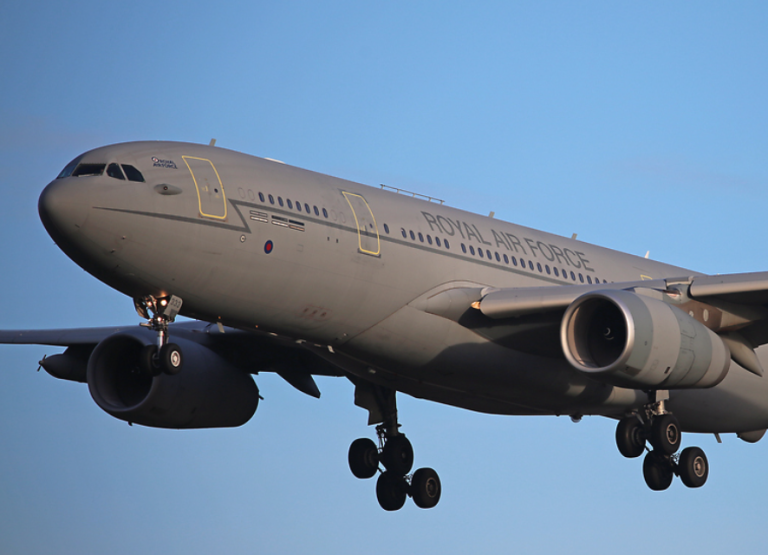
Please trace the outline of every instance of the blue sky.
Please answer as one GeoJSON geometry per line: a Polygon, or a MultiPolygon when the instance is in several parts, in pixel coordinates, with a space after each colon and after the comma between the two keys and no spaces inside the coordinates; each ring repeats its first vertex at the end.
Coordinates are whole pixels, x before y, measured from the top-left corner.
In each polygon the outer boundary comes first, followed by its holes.
{"type": "MultiPolygon", "coordinates": [[[[208,142],[372,185],[384,183],[445,199],[450,205],[568,236],[575,232],[586,241],[710,273],[765,270],[768,126],[768,8],[760,2],[386,2],[229,2],[59,3],[9,0],[0,21],[0,253],[2,257],[0,328],[68,327],[138,323],[130,301],[83,272],[54,246],[37,218],[38,192],[78,153],[105,144],[146,138],[208,142]]],[[[433,466],[441,475],[445,495],[436,510],[422,511],[409,504],[397,514],[383,513],[375,501],[374,483],[353,479],[345,463],[348,444],[359,436],[373,436],[346,380],[320,378],[321,400],[307,398],[271,374],[256,377],[265,399],[251,422],[235,430],[177,432],[129,426],[106,415],[92,402],[86,387],[34,372],[39,359],[54,348],[0,346],[0,553],[166,552],[241,553],[542,552],[546,551],[643,553],[654,544],[673,551],[764,553],[765,444],[747,445],[734,437],[686,436],[684,443],[705,448],[712,466],[709,484],[690,491],[677,482],[666,493],[650,493],[642,479],[640,461],[622,459],[613,444],[614,423],[600,418],[517,418],[480,415],[405,397],[399,399],[403,428],[415,444],[417,466],[433,466]]]]}

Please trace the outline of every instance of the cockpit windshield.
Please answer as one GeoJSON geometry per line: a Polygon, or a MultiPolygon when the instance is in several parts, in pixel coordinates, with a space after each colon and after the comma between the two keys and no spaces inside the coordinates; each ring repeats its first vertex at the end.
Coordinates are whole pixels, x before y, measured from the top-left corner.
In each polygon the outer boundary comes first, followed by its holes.
{"type": "Polygon", "coordinates": [[[80,161],[83,157],[82,154],[67,164],[58,176],[57,179],[65,178],[70,177],[72,173],[77,166],[80,161]]]}
{"type": "Polygon", "coordinates": [[[79,165],[72,173],[72,177],[87,176],[95,176],[102,175],[107,164],[84,163],[79,165]]]}
{"type": "Polygon", "coordinates": [[[73,160],[62,170],[56,179],[71,177],[94,176],[99,176],[104,174],[106,167],[106,174],[110,177],[121,180],[127,180],[137,182],[145,182],[143,175],[134,165],[111,163],[109,165],[102,163],[79,163],[83,157],[82,155],[73,160]]]}

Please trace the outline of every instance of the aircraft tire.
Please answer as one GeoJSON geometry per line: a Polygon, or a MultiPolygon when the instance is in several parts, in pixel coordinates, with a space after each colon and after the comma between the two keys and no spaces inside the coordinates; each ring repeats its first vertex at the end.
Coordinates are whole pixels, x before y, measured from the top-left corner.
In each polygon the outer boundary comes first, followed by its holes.
{"type": "Polygon", "coordinates": [[[411,443],[405,436],[401,434],[387,440],[382,451],[381,460],[386,469],[392,473],[400,476],[404,476],[409,473],[413,465],[414,455],[411,443]]]}
{"type": "Polygon", "coordinates": [[[173,375],[177,374],[181,371],[183,364],[183,358],[181,349],[177,344],[171,343],[167,343],[160,349],[159,354],[160,365],[162,369],[166,374],[173,375]]]}
{"type": "Polygon", "coordinates": [[[367,479],[372,477],[376,474],[379,464],[379,455],[377,446],[373,441],[367,438],[361,438],[356,440],[351,444],[348,455],[348,461],[351,472],[356,477],[362,479],[367,479]]]}
{"type": "Polygon", "coordinates": [[[156,376],[161,373],[161,369],[157,355],[158,349],[156,345],[151,344],[143,347],[139,354],[139,366],[142,372],[150,376],[156,376]]]}
{"type": "Polygon", "coordinates": [[[651,430],[650,441],[654,449],[666,455],[672,455],[679,449],[681,441],[681,430],[677,418],[669,413],[654,417],[651,430]]]}
{"type": "Polygon", "coordinates": [[[636,458],[643,454],[646,442],[643,436],[643,425],[638,418],[634,416],[630,416],[619,421],[616,430],[616,440],[617,446],[621,454],[627,458],[636,458]]]}
{"type": "Polygon", "coordinates": [[[703,486],[706,482],[708,477],[709,467],[707,458],[703,450],[697,447],[688,447],[681,452],[678,463],[678,474],[686,487],[693,488],[697,488],[703,486]]]}
{"type": "Polygon", "coordinates": [[[674,474],[671,464],[667,457],[660,454],[655,451],[651,451],[646,456],[643,463],[643,473],[646,483],[651,490],[656,491],[662,491],[668,489],[672,482],[674,474]]]}
{"type": "Polygon", "coordinates": [[[407,484],[403,478],[386,470],[379,477],[377,481],[376,490],[377,499],[381,507],[387,511],[396,511],[403,507],[407,496],[406,492],[407,484]]]}
{"type": "Polygon", "coordinates": [[[415,471],[411,483],[411,494],[414,501],[417,506],[424,509],[432,508],[438,504],[441,494],[441,483],[438,475],[432,468],[422,468],[415,471]]]}

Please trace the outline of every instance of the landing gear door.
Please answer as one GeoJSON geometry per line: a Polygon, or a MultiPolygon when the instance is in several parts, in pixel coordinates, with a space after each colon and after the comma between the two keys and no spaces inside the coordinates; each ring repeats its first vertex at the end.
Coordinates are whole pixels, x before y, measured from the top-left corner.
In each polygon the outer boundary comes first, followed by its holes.
{"type": "Polygon", "coordinates": [[[222,220],[226,219],[227,215],[226,197],[220,177],[213,163],[207,159],[188,156],[182,156],[190,172],[195,185],[198,197],[200,216],[222,220]]]}
{"type": "Polygon", "coordinates": [[[359,252],[365,254],[373,256],[380,256],[380,237],[374,216],[369,206],[364,197],[359,194],[341,191],[353,212],[358,232],[358,238],[359,252]]]}

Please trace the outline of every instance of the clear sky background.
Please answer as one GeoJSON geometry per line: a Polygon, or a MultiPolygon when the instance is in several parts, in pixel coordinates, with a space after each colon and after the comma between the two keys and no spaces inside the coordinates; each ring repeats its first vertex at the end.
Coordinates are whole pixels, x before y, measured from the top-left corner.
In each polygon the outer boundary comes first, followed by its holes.
{"type": "MultiPolygon", "coordinates": [[[[0,25],[0,328],[69,327],[139,323],[130,301],[83,272],[56,248],[37,219],[38,192],[77,154],[103,144],[144,139],[180,140],[218,145],[372,185],[384,183],[445,199],[449,205],[567,236],[576,231],[583,240],[709,273],[768,270],[766,209],[768,177],[768,9],[764,2],[162,2],[4,1],[0,25]]],[[[401,512],[385,514],[376,503],[373,481],[357,481],[346,468],[347,445],[358,436],[374,437],[363,410],[353,406],[353,387],[344,379],[318,379],[322,399],[307,398],[274,375],[256,376],[265,400],[250,423],[233,430],[171,431],[129,426],[100,411],[84,386],[35,372],[38,359],[60,348],[0,346],[0,553],[55,553],[459,553],[616,552],[765,553],[766,441],[751,446],[728,434],[718,446],[713,436],[685,436],[683,442],[705,448],[712,467],[706,487],[689,491],[677,479],[666,493],[650,492],[642,479],[641,460],[622,459],[613,442],[615,423],[595,416],[575,425],[567,418],[491,417],[401,396],[400,418],[416,449],[416,465],[437,468],[445,488],[438,508],[424,512],[409,501],[401,512]]]]}

